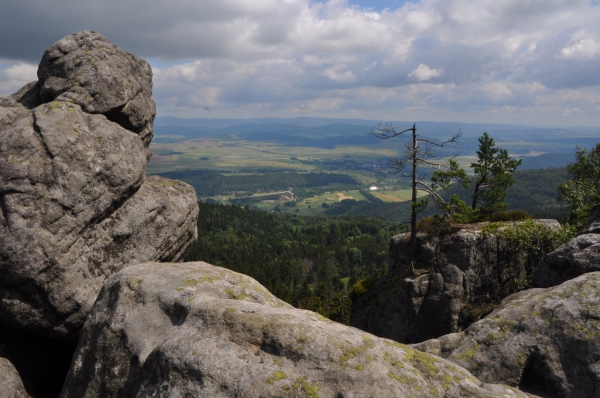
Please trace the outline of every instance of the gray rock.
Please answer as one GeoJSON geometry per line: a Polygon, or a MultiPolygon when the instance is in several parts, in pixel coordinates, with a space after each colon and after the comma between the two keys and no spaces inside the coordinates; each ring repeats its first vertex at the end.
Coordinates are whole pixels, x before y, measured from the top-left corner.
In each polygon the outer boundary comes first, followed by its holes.
{"type": "MultiPolygon", "coordinates": [[[[518,286],[515,281],[526,281],[539,258],[530,256],[525,253],[508,253],[505,249],[505,240],[492,234],[483,235],[476,224],[468,228],[462,228],[445,234],[417,233],[417,261],[414,267],[409,262],[409,233],[398,235],[391,239],[390,246],[389,274],[377,281],[368,293],[355,298],[352,308],[351,325],[379,336],[405,343],[415,343],[459,331],[491,311],[502,299],[518,290],[518,286]]],[[[558,224],[552,220],[541,220],[540,224],[552,229],[558,224]]]]}
{"type": "Polygon", "coordinates": [[[589,272],[600,271],[600,234],[593,233],[580,235],[566,243],[544,257],[535,270],[533,278],[533,283],[535,287],[548,287],[555,286],[581,275],[589,272]]]}
{"type": "Polygon", "coordinates": [[[295,309],[271,295],[266,289],[249,277],[205,263],[198,262],[178,264],[149,263],[127,267],[107,280],[82,331],[75,357],[61,397],[253,397],[428,397],[435,396],[458,397],[526,397],[516,389],[482,383],[460,368],[447,361],[328,320],[310,311],[295,309]]]}
{"type": "Polygon", "coordinates": [[[555,287],[546,289],[533,289],[520,292],[505,299],[499,308],[461,333],[455,333],[414,345],[417,349],[446,358],[465,368],[485,382],[505,383],[545,397],[587,397],[598,396],[600,383],[600,272],[586,274],[555,287]]]}
{"type": "Polygon", "coordinates": [[[88,29],[65,37],[55,43],[45,51],[37,71],[40,87],[40,102],[49,102],[54,100],[69,101],[81,106],[85,112],[103,114],[113,121],[125,128],[139,134],[147,147],[152,139],[153,121],[156,113],[155,104],[152,98],[152,71],[149,64],[111,43],[101,35],[88,29]]]}
{"type": "Polygon", "coordinates": [[[24,387],[21,379],[17,371],[10,361],[5,358],[0,358],[0,398],[26,398],[31,397],[27,393],[24,387]]]}
{"type": "Polygon", "coordinates": [[[143,186],[144,175],[149,153],[139,136],[110,121],[105,116],[83,113],[77,104],[55,101],[28,111],[0,132],[0,237],[0,318],[12,326],[62,338],[72,338],[81,327],[104,280],[127,264],[153,260],[177,260],[195,235],[196,199],[193,189],[182,183],[153,179],[143,186]]]}
{"type": "Polygon", "coordinates": [[[591,210],[588,223],[584,229],[582,234],[562,245],[552,252],[545,255],[538,265],[533,275],[533,286],[544,288],[558,285],[577,276],[590,272],[600,271],[600,205],[596,205],[591,210]]]}
{"type": "Polygon", "coordinates": [[[541,224],[545,226],[549,229],[553,231],[557,231],[561,229],[561,225],[557,220],[551,219],[536,219],[535,222],[539,224],[541,224]]]}
{"type": "Polygon", "coordinates": [[[21,106],[26,109],[32,109],[42,104],[42,101],[40,95],[41,85],[39,81],[35,81],[29,83],[24,86],[19,90],[11,95],[10,97],[21,106]]]}
{"type": "Polygon", "coordinates": [[[39,82],[33,82],[26,85],[18,91],[10,96],[0,96],[0,129],[3,129],[10,125],[19,117],[25,114],[29,110],[41,104],[39,100],[39,82]]]}

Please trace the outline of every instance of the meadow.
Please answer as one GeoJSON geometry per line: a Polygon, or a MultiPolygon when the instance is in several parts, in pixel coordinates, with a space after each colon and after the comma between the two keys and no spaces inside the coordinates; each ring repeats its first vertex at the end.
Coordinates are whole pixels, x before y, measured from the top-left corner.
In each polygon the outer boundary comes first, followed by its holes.
{"type": "Polygon", "coordinates": [[[324,168],[329,169],[323,162],[339,161],[366,162],[388,157],[396,153],[393,149],[386,149],[378,145],[362,146],[343,146],[330,149],[311,147],[287,147],[276,143],[241,141],[224,141],[211,138],[198,138],[189,140],[169,143],[152,143],[151,148],[153,156],[148,167],[148,174],[168,172],[178,170],[209,169],[227,171],[254,170],[271,170],[275,171],[286,170],[303,171],[308,172],[324,168]]]}
{"type": "MultiPolygon", "coordinates": [[[[275,210],[284,213],[302,215],[372,214],[376,207],[378,215],[389,213],[388,219],[405,219],[405,202],[410,200],[410,180],[405,173],[394,174],[387,164],[388,157],[395,155],[402,156],[405,140],[367,140],[361,126],[326,126],[319,132],[310,131],[309,127],[295,127],[298,131],[289,134],[290,126],[242,125],[229,128],[211,130],[210,134],[171,136],[156,129],[156,138],[150,146],[153,154],[147,169],[148,174],[164,174],[168,177],[183,180],[195,187],[200,199],[228,203],[233,199],[236,203],[267,211],[275,210]],[[296,201],[286,204],[276,195],[263,198],[258,195],[278,193],[282,196],[291,187],[296,201]],[[339,136],[352,128],[361,130],[361,134],[339,136]],[[327,176],[338,175],[346,177],[343,182],[327,176]],[[239,199],[243,195],[250,196],[249,200],[239,199]],[[377,186],[378,190],[370,190],[370,186],[377,186]]],[[[525,196],[532,195],[527,188],[533,184],[525,169],[559,167],[570,162],[573,155],[566,152],[577,143],[585,144],[593,138],[583,137],[569,139],[546,132],[538,132],[526,140],[520,139],[531,133],[516,131],[498,134],[497,147],[508,149],[511,155],[524,159],[523,165],[516,175],[529,181],[528,186],[517,183],[513,189],[515,198],[511,206],[523,206],[525,196]],[[533,167],[525,167],[528,161],[533,167]]],[[[452,157],[470,174],[470,164],[476,161],[477,135],[473,132],[464,138],[464,144],[441,151],[435,161],[443,163],[452,157]]],[[[552,173],[549,169],[541,181],[545,181],[543,199],[536,200],[552,211],[556,205],[545,202],[554,201],[556,181],[546,181],[552,173]]],[[[435,170],[419,167],[419,178],[428,180],[427,173],[435,170]]]]}

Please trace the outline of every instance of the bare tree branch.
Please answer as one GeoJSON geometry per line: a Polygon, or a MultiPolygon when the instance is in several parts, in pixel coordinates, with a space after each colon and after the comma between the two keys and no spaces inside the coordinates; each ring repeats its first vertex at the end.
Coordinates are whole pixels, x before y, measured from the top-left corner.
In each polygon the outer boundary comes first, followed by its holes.
{"type": "Polygon", "coordinates": [[[376,136],[378,138],[383,139],[387,139],[395,137],[410,131],[412,131],[412,128],[397,132],[391,122],[386,123],[378,123],[376,127],[370,130],[369,133],[376,136]]]}

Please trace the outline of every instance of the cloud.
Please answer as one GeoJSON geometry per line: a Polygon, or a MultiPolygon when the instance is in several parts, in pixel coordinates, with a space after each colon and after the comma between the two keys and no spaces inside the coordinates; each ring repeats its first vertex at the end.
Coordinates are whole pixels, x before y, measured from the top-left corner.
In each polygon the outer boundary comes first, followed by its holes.
{"type": "Polygon", "coordinates": [[[440,77],[444,73],[443,69],[434,69],[425,64],[420,64],[417,68],[408,74],[408,78],[419,81],[420,82],[429,80],[433,78],[440,77]]]}
{"type": "Polygon", "coordinates": [[[5,69],[3,72],[8,78],[13,79],[19,81],[28,82],[37,80],[37,66],[32,65],[24,63],[19,63],[21,64],[14,65],[5,69]]]}
{"type": "Polygon", "coordinates": [[[346,68],[346,64],[338,65],[328,68],[327,68],[322,71],[322,75],[323,75],[331,80],[339,82],[352,81],[356,80],[356,77],[352,71],[349,70],[341,71],[346,68]]]}
{"type": "Polygon", "coordinates": [[[0,94],[10,94],[16,91],[29,82],[37,80],[37,66],[25,63],[18,63],[0,70],[0,94]]]}
{"type": "Polygon", "coordinates": [[[573,58],[583,60],[587,60],[595,58],[600,56],[600,42],[590,38],[591,39],[584,39],[580,40],[572,45],[568,47],[563,48],[559,54],[564,58],[573,58]]]}
{"type": "Polygon", "coordinates": [[[532,123],[599,124],[600,71],[600,4],[586,0],[415,0],[394,8],[392,0],[389,7],[379,12],[352,4],[346,0],[227,0],[213,1],[173,0],[167,4],[158,0],[103,1],[79,0],[55,0],[51,2],[22,0],[3,4],[0,14],[0,58],[9,64],[0,65],[0,94],[14,91],[27,81],[44,49],[63,36],[85,28],[101,32],[110,40],[134,54],[153,60],[154,87],[159,113],[191,117],[205,115],[204,107],[210,107],[212,117],[311,115],[392,119],[404,116],[411,120],[418,115],[425,119],[448,117],[457,120],[494,120],[517,123],[521,117],[532,123]]]}

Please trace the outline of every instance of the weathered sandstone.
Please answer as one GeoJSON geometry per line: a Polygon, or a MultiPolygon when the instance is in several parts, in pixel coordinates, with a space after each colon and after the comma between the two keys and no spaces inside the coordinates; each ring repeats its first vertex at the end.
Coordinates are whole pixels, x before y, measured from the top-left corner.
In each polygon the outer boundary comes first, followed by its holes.
{"type": "Polygon", "coordinates": [[[152,70],[147,62],[127,52],[110,42],[100,34],[86,30],[65,37],[50,46],[44,53],[38,69],[38,76],[40,87],[40,99],[42,103],[58,100],[71,102],[80,105],[85,112],[95,114],[104,114],[107,118],[140,135],[147,148],[153,136],[152,129],[156,110],[152,95],[152,70]]]}
{"type": "Polygon", "coordinates": [[[533,286],[542,288],[554,286],[589,272],[600,271],[600,205],[595,205],[590,213],[588,224],[584,229],[582,234],[576,237],[545,256],[540,262],[535,271],[533,277],[533,286]]]}
{"type": "Polygon", "coordinates": [[[0,357],[0,397],[5,398],[27,398],[31,397],[27,393],[23,385],[23,383],[17,371],[10,361],[4,358],[0,357]]]}
{"type": "Polygon", "coordinates": [[[179,261],[186,247],[196,238],[197,205],[195,193],[189,185],[157,177],[145,178],[155,107],[151,97],[152,77],[148,64],[110,43],[98,33],[83,31],[61,39],[47,50],[38,70],[39,82],[30,83],[9,97],[0,97],[0,246],[0,322],[48,336],[71,339],[76,337],[105,279],[127,265],[151,261],[179,261]]]}
{"type": "Polygon", "coordinates": [[[553,288],[528,290],[517,293],[505,299],[499,308],[461,333],[451,334],[415,345],[412,347],[446,358],[467,369],[486,382],[505,383],[545,397],[597,397],[600,386],[600,273],[594,272],[583,275],[553,288]]]}
{"type": "Polygon", "coordinates": [[[499,385],[484,384],[459,367],[439,358],[328,320],[310,311],[295,309],[275,297],[250,277],[204,263],[147,263],[128,267],[107,280],[84,327],[70,372],[61,397],[177,397],[192,396],[221,397],[400,397],[462,396],[479,397],[526,397],[519,391],[499,385]]]}

